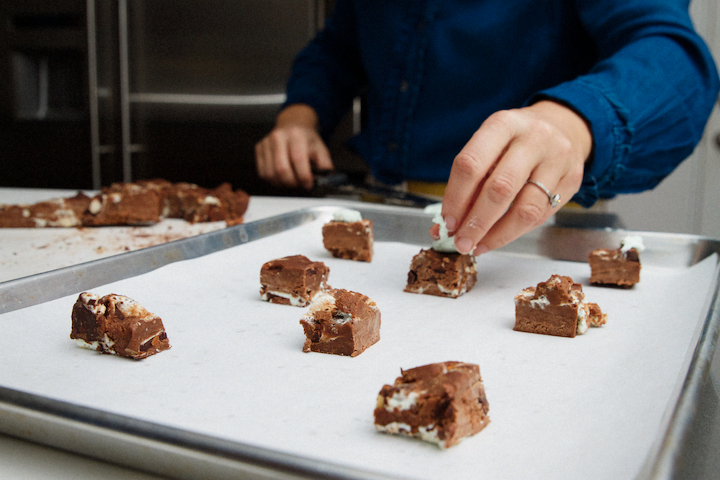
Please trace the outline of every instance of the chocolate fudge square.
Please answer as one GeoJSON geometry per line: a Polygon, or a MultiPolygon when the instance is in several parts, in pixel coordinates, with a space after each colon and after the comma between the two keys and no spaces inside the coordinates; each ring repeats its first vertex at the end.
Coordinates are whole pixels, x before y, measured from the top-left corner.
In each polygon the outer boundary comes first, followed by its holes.
{"type": "Polygon", "coordinates": [[[361,219],[353,222],[334,220],[324,224],[322,230],[324,247],[335,257],[345,259],[360,261],[371,262],[373,254],[373,245],[374,241],[373,228],[373,221],[365,219],[361,219]]]}
{"type": "Polygon", "coordinates": [[[303,307],[309,305],[313,298],[321,292],[330,288],[327,284],[330,269],[322,262],[313,261],[302,255],[296,255],[273,260],[266,263],[261,267],[260,278],[261,287],[260,292],[262,300],[273,303],[303,307]]]}
{"type": "Polygon", "coordinates": [[[306,338],[303,348],[303,352],[317,352],[355,357],[372,345],[378,342],[380,337],[381,314],[376,302],[362,294],[342,289],[334,289],[322,293],[315,298],[311,304],[308,313],[301,318],[300,322],[303,327],[306,338]]]}
{"type": "Polygon", "coordinates": [[[72,327],[70,337],[83,347],[107,354],[112,354],[135,359],[142,359],[171,348],[161,319],[130,298],[120,295],[112,294],[101,297],[92,293],[86,292],[80,294],[72,310],[72,327]]]}
{"type": "Polygon", "coordinates": [[[477,271],[475,257],[469,254],[465,254],[446,252],[439,252],[433,249],[424,249],[413,257],[407,279],[406,292],[432,295],[456,298],[469,291],[475,284],[477,280],[477,271]]]}
{"type": "Polygon", "coordinates": [[[573,337],[586,332],[589,326],[600,326],[606,323],[607,317],[597,304],[586,302],[584,293],[580,284],[574,283],[570,277],[557,275],[552,275],[548,281],[539,283],[536,287],[528,287],[515,296],[515,314],[516,318],[514,330],[518,331],[566,337],[573,337]]]}
{"type": "Polygon", "coordinates": [[[452,361],[421,366],[407,370],[401,370],[401,376],[396,379],[393,385],[386,385],[380,390],[374,412],[374,424],[377,430],[381,432],[418,437],[425,441],[436,444],[442,448],[448,448],[484,429],[490,421],[488,414],[489,407],[478,365],[452,361]]]}
{"type": "Polygon", "coordinates": [[[634,248],[624,251],[620,248],[612,250],[610,249],[597,249],[591,252],[588,259],[591,270],[590,284],[599,285],[615,286],[623,288],[630,288],[640,281],[640,277],[641,265],[638,251],[634,248]]]}

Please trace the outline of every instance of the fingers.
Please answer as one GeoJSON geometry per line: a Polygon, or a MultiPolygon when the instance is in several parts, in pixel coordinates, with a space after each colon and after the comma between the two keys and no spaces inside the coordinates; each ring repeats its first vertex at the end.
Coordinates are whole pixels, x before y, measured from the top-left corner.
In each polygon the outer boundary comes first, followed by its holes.
{"type": "MultiPolygon", "coordinates": [[[[564,194],[560,192],[573,191],[566,188],[569,183],[564,177],[560,182],[549,180],[553,175],[543,175],[548,178],[545,183],[555,186],[548,188],[552,195],[560,194],[560,201],[553,207],[547,194],[535,185],[531,183],[525,183],[520,190],[505,214],[498,219],[473,250],[474,254],[479,255],[507,244],[526,233],[541,225],[569,200],[575,192],[564,194]]],[[[535,171],[531,177],[539,176],[535,171]]]]}
{"type": "Polygon", "coordinates": [[[442,215],[450,232],[454,232],[458,228],[477,198],[483,186],[486,179],[501,156],[514,135],[512,126],[504,123],[503,119],[496,115],[487,120],[460,152],[454,160],[443,201],[442,215]]]}
{"type": "Polygon", "coordinates": [[[257,171],[261,178],[275,185],[290,187],[296,187],[300,186],[309,189],[313,184],[312,165],[320,169],[331,170],[333,166],[329,152],[318,132],[318,117],[315,111],[311,106],[304,104],[294,104],[288,106],[279,113],[273,130],[257,144],[255,150],[257,171]]]}
{"type": "MultiPolygon", "coordinates": [[[[539,153],[537,147],[541,140],[533,135],[514,138],[498,164],[485,181],[482,190],[467,215],[463,225],[456,234],[456,245],[460,251],[469,252],[480,246],[479,253],[497,248],[511,241],[541,224],[555,213],[548,197],[539,187],[526,183],[529,178],[541,178],[553,194],[558,193],[559,179],[565,176],[566,172],[562,163],[552,161],[556,156],[546,157],[539,153]]],[[[563,196],[561,192],[561,198],[570,198],[572,194],[563,196]]]]}
{"type": "MultiPolygon", "coordinates": [[[[287,186],[295,186],[299,185],[307,189],[312,187],[313,181],[310,157],[310,146],[304,132],[299,129],[294,128],[289,130],[286,148],[282,152],[280,156],[282,163],[277,165],[276,170],[280,177],[283,184],[287,186]]],[[[284,145],[278,145],[281,149],[284,145]]]]}
{"type": "Polygon", "coordinates": [[[323,141],[314,129],[293,126],[291,127],[275,128],[272,132],[258,143],[255,148],[257,172],[261,178],[275,185],[287,187],[301,187],[308,189],[313,185],[312,165],[319,169],[332,170],[333,166],[329,152],[323,141]]]}
{"type": "Polygon", "coordinates": [[[273,130],[269,135],[261,140],[256,146],[256,161],[258,172],[260,177],[274,185],[293,187],[298,185],[294,175],[293,169],[290,163],[288,145],[288,140],[285,132],[277,130],[273,130]]]}
{"type": "Polygon", "coordinates": [[[429,232],[432,239],[435,240],[439,240],[440,238],[440,231],[439,233],[440,228],[439,224],[433,224],[430,228],[429,232]]]}
{"type": "Polygon", "coordinates": [[[318,136],[311,146],[310,151],[310,159],[312,164],[318,171],[327,170],[333,170],[334,168],[330,153],[327,147],[320,137],[318,136]]]}
{"type": "Polygon", "coordinates": [[[579,116],[565,107],[551,102],[540,102],[532,107],[497,113],[487,119],[455,159],[443,202],[443,214],[449,229],[455,235],[455,245],[460,252],[479,254],[503,246],[546,221],[556,211],[551,203],[557,203],[556,207],[563,205],[579,190],[584,166],[592,142],[588,127],[579,116]],[[526,183],[530,178],[538,182],[548,190],[549,194],[537,185],[526,183]],[[560,202],[550,202],[555,194],[560,194],[560,202]]]}
{"type": "Polygon", "coordinates": [[[462,254],[473,251],[494,225],[508,210],[536,165],[536,161],[527,161],[535,156],[532,152],[532,141],[523,135],[523,125],[514,112],[498,112],[486,121],[463,149],[454,162],[443,203],[444,214],[449,228],[454,222],[456,247],[462,254]]]}

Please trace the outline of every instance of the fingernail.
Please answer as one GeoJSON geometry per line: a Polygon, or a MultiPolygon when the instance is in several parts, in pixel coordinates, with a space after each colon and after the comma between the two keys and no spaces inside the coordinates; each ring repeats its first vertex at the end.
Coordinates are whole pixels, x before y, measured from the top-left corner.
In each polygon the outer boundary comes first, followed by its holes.
{"type": "Polygon", "coordinates": [[[450,216],[448,216],[444,218],[446,226],[447,227],[449,231],[453,231],[457,225],[457,221],[454,217],[450,216]]]}
{"type": "Polygon", "coordinates": [[[458,238],[455,242],[456,247],[459,253],[465,254],[470,252],[473,248],[473,243],[470,239],[466,238],[458,238]]]}
{"type": "Polygon", "coordinates": [[[488,252],[490,250],[484,245],[478,245],[475,249],[473,253],[474,256],[479,256],[484,254],[488,252]]]}

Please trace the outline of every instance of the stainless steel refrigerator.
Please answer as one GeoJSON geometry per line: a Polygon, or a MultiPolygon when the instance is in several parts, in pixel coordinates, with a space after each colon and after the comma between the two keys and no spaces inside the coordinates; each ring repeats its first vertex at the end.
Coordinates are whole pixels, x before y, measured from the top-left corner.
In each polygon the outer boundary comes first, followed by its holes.
{"type": "Polygon", "coordinates": [[[23,186],[97,188],[115,181],[129,181],[140,178],[163,177],[173,181],[190,181],[211,187],[225,180],[251,191],[260,188],[255,174],[253,146],[272,126],[275,113],[284,99],[284,88],[294,56],[321,27],[332,2],[318,0],[5,0],[0,7],[0,92],[0,186],[23,186]]]}

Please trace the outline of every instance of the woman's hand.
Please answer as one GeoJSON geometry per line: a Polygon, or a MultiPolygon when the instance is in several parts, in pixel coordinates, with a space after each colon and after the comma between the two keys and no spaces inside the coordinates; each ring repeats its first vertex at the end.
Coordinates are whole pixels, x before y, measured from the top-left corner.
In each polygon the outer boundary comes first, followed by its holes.
{"type": "Polygon", "coordinates": [[[556,102],[544,100],[525,108],[498,112],[489,117],[455,158],[442,204],[442,215],[459,252],[478,255],[505,245],[545,222],[555,211],[547,194],[537,185],[527,182],[532,180],[546,187],[552,195],[560,194],[559,206],[566,204],[579,189],[583,178],[584,164],[589,157],[592,146],[591,132],[585,121],[574,111],[556,102]]]}
{"type": "Polygon", "coordinates": [[[310,106],[302,104],[289,105],[278,115],[275,126],[271,132],[255,145],[256,164],[259,177],[277,186],[294,187],[301,186],[309,190],[313,185],[313,177],[312,170],[313,166],[320,170],[332,170],[334,167],[328,150],[317,130],[318,117],[316,113],[310,106]]]}

